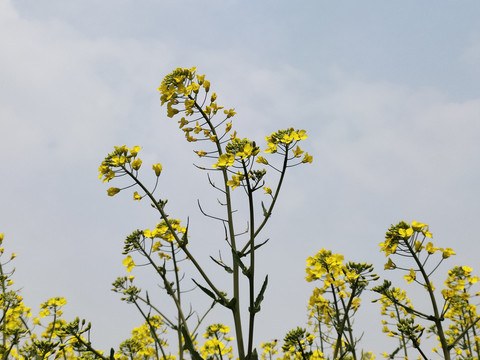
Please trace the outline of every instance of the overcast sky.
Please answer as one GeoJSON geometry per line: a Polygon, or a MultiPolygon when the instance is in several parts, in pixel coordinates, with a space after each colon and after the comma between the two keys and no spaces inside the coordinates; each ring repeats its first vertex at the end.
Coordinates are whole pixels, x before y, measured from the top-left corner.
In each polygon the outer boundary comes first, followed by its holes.
{"type": "MultiPolygon", "coordinates": [[[[190,216],[192,246],[210,273],[224,276],[207,258],[222,247],[223,228],[207,238],[202,229],[216,225],[203,218],[195,204],[199,199],[215,212],[217,202],[208,188],[206,176],[193,168],[193,149],[160,105],[157,90],[164,76],[176,67],[195,67],[211,81],[221,103],[238,111],[234,125],[242,137],[249,137],[264,145],[264,135],[289,126],[308,130],[309,138],[303,148],[315,157],[313,164],[291,169],[273,219],[262,235],[271,240],[261,254],[259,277],[269,274],[270,284],[258,323],[257,342],[283,337],[289,329],[305,325],[307,300],[313,286],[304,282],[305,259],[324,247],[345,255],[346,259],[373,263],[382,276],[384,259],[378,246],[390,224],[403,220],[427,222],[438,246],[454,248],[458,255],[439,270],[439,286],[450,266],[470,264],[478,273],[478,225],[480,210],[480,21],[479,1],[258,1],[214,0],[158,1],[106,0],[62,1],[0,0],[0,149],[2,156],[0,183],[0,233],[4,232],[7,251],[17,252],[15,280],[27,303],[34,308],[52,296],[65,296],[69,302],[65,309],[66,319],[79,315],[93,322],[97,348],[117,346],[141,320],[138,314],[110,291],[112,280],[126,273],[121,263],[124,237],[137,228],[152,228],[158,220],[147,202],[134,203],[127,192],[108,198],[105,185],[98,180],[98,166],[114,145],[141,145],[145,164],[161,162],[164,168],[159,196],[169,199],[170,214],[185,221],[190,216]]],[[[370,344],[380,335],[380,320],[372,322],[365,339],[370,344]]],[[[365,306],[366,319],[379,310],[365,306]]],[[[390,350],[377,343],[376,353],[390,350]]]]}

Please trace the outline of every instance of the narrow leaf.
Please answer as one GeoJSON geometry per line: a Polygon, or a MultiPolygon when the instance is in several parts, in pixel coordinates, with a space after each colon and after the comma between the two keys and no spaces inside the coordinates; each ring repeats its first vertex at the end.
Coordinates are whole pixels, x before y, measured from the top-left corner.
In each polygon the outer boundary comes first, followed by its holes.
{"type": "Polygon", "coordinates": [[[268,274],[265,279],[261,289],[255,301],[254,306],[254,310],[255,312],[259,312],[260,310],[260,305],[264,298],[264,294],[267,287],[268,281],[268,274]]]}
{"type": "Polygon", "coordinates": [[[213,292],[197,283],[194,279],[191,280],[204,292],[215,301],[218,302],[218,300],[213,292]]]}
{"type": "Polygon", "coordinates": [[[241,268],[244,273],[248,270],[241,260],[239,255],[238,252],[232,249],[232,253],[234,262],[241,268]]]}
{"type": "Polygon", "coordinates": [[[264,217],[268,217],[268,213],[267,209],[266,209],[264,204],[262,200],[261,204],[263,211],[264,217]]]}
{"type": "MultiPolygon", "coordinates": [[[[268,239],[263,242],[255,246],[254,245],[254,250],[256,250],[265,244],[270,240],[268,239]]],[[[250,249],[246,252],[245,252],[243,256],[244,256],[248,255],[251,251],[251,249],[250,249]]]]}
{"type": "Polygon", "coordinates": [[[221,262],[217,260],[211,256],[210,257],[215,263],[224,268],[225,271],[231,274],[233,273],[233,270],[228,266],[222,262],[221,262]]]}

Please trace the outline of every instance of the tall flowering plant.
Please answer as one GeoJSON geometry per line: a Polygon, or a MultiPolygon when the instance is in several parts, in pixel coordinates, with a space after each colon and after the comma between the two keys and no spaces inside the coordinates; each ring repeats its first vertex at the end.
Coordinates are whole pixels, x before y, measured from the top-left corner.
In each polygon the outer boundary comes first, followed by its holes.
{"type": "Polygon", "coordinates": [[[148,314],[152,311],[163,318],[166,326],[177,331],[180,360],[185,349],[198,359],[207,354],[208,350],[197,351],[195,344],[200,321],[194,324],[183,303],[179,263],[185,259],[192,263],[197,272],[196,286],[216,303],[231,311],[238,355],[241,360],[257,357],[253,342],[255,317],[260,310],[268,282],[268,275],[259,289],[255,288],[257,250],[267,242],[258,242],[258,236],[269,220],[280,193],[287,169],[295,166],[312,162],[312,156],[300,148],[299,143],[307,138],[306,131],[290,128],[277,131],[266,137],[267,144],[263,152],[254,140],[239,137],[233,127],[233,120],[236,114],[234,109],[224,107],[217,102],[217,94],[211,91],[211,85],[204,75],[198,75],[196,69],[178,68],[166,76],[159,87],[161,104],[166,105],[168,118],[179,118],[178,124],[187,142],[201,145],[195,151],[196,155],[208,164],[197,167],[208,172],[209,183],[221,194],[224,216],[215,216],[208,214],[201,209],[205,216],[217,220],[225,232],[218,238],[226,243],[230,250],[230,261],[212,257],[213,261],[231,277],[231,288],[221,290],[201,264],[202,260],[192,253],[188,244],[194,236],[188,232],[189,223],[183,226],[180,219],[171,218],[167,213],[167,200],[155,194],[162,171],[162,164],[152,165],[155,177],[154,185],[149,187],[140,180],[138,175],[143,163],[139,155],[140,147],[119,146],[105,158],[99,169],[101,179],[106,183],[118,177],[130,178],[130,183],[124,187],[111,187],[106,191],[110,196],[135,188],[132,195],[134,200],[148,199],[158,213],[159,221],[152,229],[137,230],[127,237],[124,248],[125,259],[124,264],[131,274],[137,262],[144,261],[151,265],[176,308],[176,321],[160,310],[147,295],[134,286],[134,276],[119,278],[114,284],[114,290],[125,295],[124,300],[134,303],[148,322],[148,314]],[[241,188],[247,205],[248,232],[239,233],[236,229],[237,219],[234,215],[236,207],[231,194],[241,188]],[[246,290],[241,289],[240,277],[246,278],[246,290]],[[266,175],[270,170],[279,175],[272,179],[266,175]],[[219,183],[211,180],[216,174],[220,178],[219,183]],[[240,294],[249,294],[245,298],[240,294]]]}

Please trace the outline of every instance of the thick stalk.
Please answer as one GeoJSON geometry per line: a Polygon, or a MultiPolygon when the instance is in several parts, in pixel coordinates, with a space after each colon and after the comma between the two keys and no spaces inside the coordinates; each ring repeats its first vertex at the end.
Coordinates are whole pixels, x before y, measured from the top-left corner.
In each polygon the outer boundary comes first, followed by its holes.
{"type": "Polygon", "coordinates": [[[341,340],[343,332],[344,322],[343,320],[341,327],[339,324],[341,323],[340,319],[340,315],[337,298],[336,297],[335,288],[332,283],[330,286],[332,291],[332,295],[334,300],[335,310],[335,314],[337,326],[336,327],[337,335],[337,339],[334,346],[335,347],[333,357],[334,360],[337,358],[339,350],[341,350],[342,346],[342,342],[341,340]]]}
{"type": "Polygon", "coordinates": [[[251,187],[245,162],[242,161],[246,182],[248,199],[249,205],[250,227],[250,266],[248,274],[249,288],[249,321],[248,342],[247,359],[249,359],[252,353],[253,347],[254,323],[256,311],[254,304],[255,300],[254,298],[255,288],[254,289],[255,270],[255,216],[253,200],[253,192],[251,187]]]}
{"type": "MultiPolygon", "coordinates": [[[[173,259],[175,277],[177,296],[179,306],[181,307],[181,297],[180,280],[178,274],[178,270],[175,249],[173,243],[171,243],[172,261],[173,259]]],[[[178,316],[178,326],[177,335],[179,347],[179,360],[183,360],[184,356],[183,339],[181,331],[181,310],[179,309],[177,310],[178,316]]]]}
{"type": "MultiPolygon", "coordinates": [[[[233,269],[233,298],[235,302],[232,309],[231,308],[234,321],[239,359],[244,360],[245,355],[242,326],[241,322],[240,301],[240,291],[239,280],[240,270],[238,265],[234,260],[232,255],[233,269]]],[[[228,229],[232,251],[236,252],[237,250],[235,238],[234,223],[233,219],[232,204],[229,185],[227,185],[228,179],[228,174],[227,169],[223,167],[221,170],[223,177],[223,181],[225,189],[225,196],[227,209],[228,229]]],[[[219,156],[223,154],[223,151],[217,135],[216,130],[207,114],[203,110],[200,105],[191,96],[189,97],[195,101],[195,107],[206,121],[210,128],[210,130],[217,140],[215,142],[219,156]]]]}

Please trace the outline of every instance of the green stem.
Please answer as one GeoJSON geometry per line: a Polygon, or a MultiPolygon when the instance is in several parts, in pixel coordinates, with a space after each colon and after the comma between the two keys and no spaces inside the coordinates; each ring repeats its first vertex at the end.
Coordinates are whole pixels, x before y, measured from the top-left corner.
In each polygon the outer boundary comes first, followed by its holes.
{"type": "MultiPolygon", "coordinates": [[[[166,276],[159,268],[155,263],[149,254],[140,246],[138,247],[141,251],[142,255],[148,259],[149,263],[153,266],[157,273],[162,279],[166,288],[167,292],[173,299],[178,312],[179,318],[179,324],[183,326],[189,335],[188,325],[185,317],[182,310],[180,301],[175,294],[174,290],[171,286],[166,276]]],[[[181,328],[176,331],[181,331],[181,328]]]]}
{"type": "MultiPolygon", "coordinates": [[[[141,314],[147,323],[148,323],[152,337],[154,337],[155,341],[158,345],[162,353],[163,359],[166,359],[166,355],[165,353],[160,339],[159,339],[155,329],[150,322],[150,320],[146,314],[143,311],[136,301],[134,303],[138,310],[141,314]]],[[[157,352],[156,355],[157,360],[159,359],[157,352]]]]}
{"type": "Polygon", "coordinates": [[[250,304],[249,309],[249,321],[248,344],[247,359],[249,359],[252,353],[253,347],[254,323],[256,311],[255,306],[254,292],[255,292],[254,284],[255,274],[255,215],[253,199],[253,193],[248,175],[248,170],[247,170],[245,162],[242,160],[246,183],[249,206],[250,224],[250,241],[249,239],[250,247],[250,266],[248,274],[249,288],[249,300],[250,304]]]}
{"type": "MultiPolygon", "coordinates": [[[[269,207],[262,222],[256,230],[254,234],[253,238],[256,238],[268,221],[272,213],[274,207],[278,198],[284,179],[286,172],[288,161],[288,153],[289,147],[286,143],[285,155],[283,163],[280,177],[278,182],[277,187],[273,196],[272,202],[269,207]]],[[[243,253],[250,247],[250,241],[244,247],[241,252],[243,253]]]]}
{"type": "Polygon", "coordinates": [[[173,243],[171,243],[172,261],[173,259],[175,278],[177,295],[178,303],[180,307],[180,309],[177,309],[178,317],[178,325],[177,334],[179,350],[179,360],[183,360],[184,356],[184,352],[183,341],[181,330],[181,298],[180,281],[178,274],[176,255],[173,243]]]}
{"type": "Polygon", "coordinates": [[[336,359],[338,355],[339,350],[341,350],[341,341],[343,332],[344,322],[340,322],[340,315],[337,298],[336,297],[336,288],[335,288],[332,283],[330,286],[332,291],[332,295],[334,300],[336,323],[338,324],[335,327],[337,334],[337,338],[334,346],[335,350],[334,349],[333,359],[336,359]],[[341,327],[340,323],[342,323],[341,327]]]}
{"type": "MultiPolygon", "coordinates": [[[[438,334],[442,349],[445,360],[450,360],[450,349],[446,340],[442,324],[442,319],[439,312],[437,304],[429,278],[425,271],[425,270],[416,254],[414,249],[406,239],[405,243],[408,249],[419,269],[425,282],[425,286],[428,292],[434,313],[433,319],[430,318],[434,323],[438,331],[438,334]]],[[[420,349],[418,348],[419,352],[423,355],[420,349]]],[[[415,239],[413,239],[413,245],[415,239]]]]}
{"type": "MultiPolygon", "coordinates": [[[[408,358],[406,343],[404,337],[402,336],[403,337],[399,337],[400,347],[403,348],[405,358],[408,358]]],[[[400,320],[400,314],[399,309],[396,302],[392,302],[394,306],[396,313],[397,319],[400,320]]]]}
{"type": "MultiPolygon", "coordinates": [[[[245,360],[245,355],[242,326],[241,322],[240,301],[240,288],[239,281],[240,271],[239,266],[232,258],[233,264],[233,299],[235,299],[234,304],[231,310],[233,315],[235,328],[238,351],[240,360],[245,360]]],[[[227,207],[228,229],[232,251],[236,252],[237,251],[233,217],[232,204],[229,185],[227,185],[228,179],[228,173],[226,168],[222,166],[221,170],[223,177],[223,182],[225,190],[226,205],[227,207]]],[[[209,116],[205,113],[201,107],[196,101],[197,100],[189,96],[190,99],[195,100],[195,107],[206,121],[212,133],[216,138],[215,142],[219,156],[223,154],[223,151],[217,135],[216,130],[211,121],[209,116]]]]}
{"type": "Polygon", "coordinates": [[[203,270],[194,257],[188,250],[182,240],[180,239],[168,220],[168,216],[153,196],[138,178],[137,178],[128,170],[124,167],[121,168],[134,180],[137,185],[139,185],[152,202],[152,204],[159,212],[162,218],[165,222],[169,230],[173,236],[176,242],[188,258],[194,265],[197,270],[210,287],[221,300],[226,302],[226,299],[223,295],[213,284],[203,270]]]}

